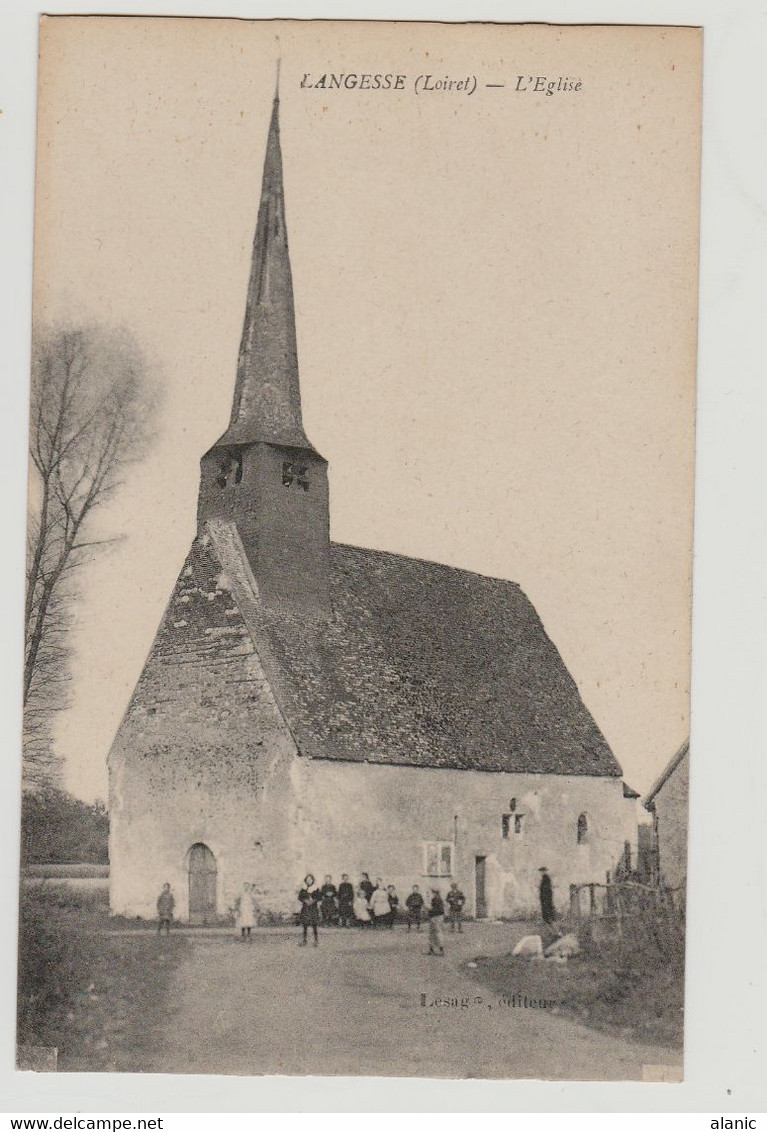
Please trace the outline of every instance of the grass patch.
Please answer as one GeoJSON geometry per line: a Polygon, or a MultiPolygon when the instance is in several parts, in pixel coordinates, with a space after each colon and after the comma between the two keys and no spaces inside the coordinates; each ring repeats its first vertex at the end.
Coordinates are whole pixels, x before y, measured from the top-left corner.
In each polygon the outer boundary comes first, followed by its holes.
{"type": "Polygon", "coordinates": [[[179,935],[158,939],[156,935],[126,936],[111,934],[106,893],[55,886],[36,886],[22,892],[20,927],[18,1001],[18,1043],[59,1048],[58,1067],[65,1071],[130,1071],[153,1045],[158,1026],[164,1022],[172,977],[187,941],[179,935]]]}
{"type": "Polygon", "coordinates": [[[634,1041],[680,1049],[683,1045],[684,978],[681,964],[666,962],[649,944],[626,941],[608,940],[586,947],[582,955],[561,966],[507,955],[493,958],[479,958],[473,974],[500,995],[524,994],[530,998],[554,1000],[557,1004],[552,1012],[566,1014],[587,1025],[634,1041]]]}

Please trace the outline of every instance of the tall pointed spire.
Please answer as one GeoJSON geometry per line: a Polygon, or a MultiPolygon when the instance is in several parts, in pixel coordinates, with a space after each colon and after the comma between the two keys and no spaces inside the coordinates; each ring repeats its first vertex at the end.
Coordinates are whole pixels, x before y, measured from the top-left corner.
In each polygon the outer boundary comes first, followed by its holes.
{"type": "Polygon", "coordinates": [[[287,237],[279,127],[279,68],[264,162],[261,196],[253,248],[244,324],[240,346],[234,399],[229,427],[219,443],[244,444],[259,441],[311,448],[303,429],[300,398],[293,290],[287,237]]]}
{"type": "Polygon", "coordinates": [[[328,464],[305,437],[301,415],[294,304],[286,227],[279,131],[279,92],[277,88],[268,132],[262,186],[231,419],[225,434],[202,456],[197,529],[208,536],[214,523],[222,523],[227,538],[239,537],[253,577],[257,599],[264,608],[305,618],[325,618],[331,614],[328,464]]]}

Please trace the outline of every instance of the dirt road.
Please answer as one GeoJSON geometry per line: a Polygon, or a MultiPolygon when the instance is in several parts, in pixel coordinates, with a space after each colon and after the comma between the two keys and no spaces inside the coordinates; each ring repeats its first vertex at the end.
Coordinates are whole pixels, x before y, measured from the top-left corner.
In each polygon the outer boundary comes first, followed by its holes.
{"type": "MultiPolygon", "coordinates": [[[[187,949],[173,982],[170,1008],[153,1044],[124,1069],[158,1072],[261,1074],[355,1074],[448,1077],[544,1077],[562,1079],[642,1079],[644,1065],[679,1066],[679,1052],[626,1042],[588,1029],[543,1009],[504,1005],[464,967],[472,956],[507,952],[519,931],[502,924],[469,925],[462,936],[446,936],[447,956],[428,957],[425,931],[408,934],[403,927],[390,931],[333,930],[322,932],[318,949],[299,947],[296,931],[257,930],[250,945],[229,934],[198,934],[187,949]]],[[[557,968],[551,967],[551,999],[556,999],[557,968]]]]}

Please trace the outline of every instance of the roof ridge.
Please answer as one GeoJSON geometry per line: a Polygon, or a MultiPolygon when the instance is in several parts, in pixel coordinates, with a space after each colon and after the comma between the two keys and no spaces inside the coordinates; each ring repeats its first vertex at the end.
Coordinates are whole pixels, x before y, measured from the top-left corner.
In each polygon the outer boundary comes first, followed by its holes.
{"type": "Polygon", "coordinates": [[[465,567],[457,566],[431,559],[418,557],[397,552],[331,540],[330,544],[331,550],[335,548],[362,552],[413,563],[417,563],[454,573],[501,583],[512,586],[524,593],[520,583],[515,580],[491,574],[487,574],[465,567]]]}

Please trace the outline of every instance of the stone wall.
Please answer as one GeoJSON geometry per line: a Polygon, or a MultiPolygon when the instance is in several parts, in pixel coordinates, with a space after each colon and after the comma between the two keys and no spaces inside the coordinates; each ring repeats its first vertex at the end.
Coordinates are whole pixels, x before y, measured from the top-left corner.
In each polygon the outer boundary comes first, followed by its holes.
{"type": "Polygon", "coordinates": [[[199,531],[210,518],[236,523],[261,599],[267,607],[288,612],[328,613],[330,609],[330,558],[328,485],[327,462],[312,450],[259,443],[238,447],[213,448],[202,460],[198,516],[199,531]],[[222,466],[230,470],[223,478],[222,466]]]}
{"type": "Polygon", "coordinates": [[[633,799],[624,799],[620,777],[519,774],[301,758],[273,695],[231,590],[241,584],[222,570],[213,541],[206,535],[195,541],[110,754],[110,822],[111,904],[113,913],[154,918],[159,887],[169,880],[175,893],[178,918],[188,918],[189,851],[198,842],[210,848],[216,863],[216,913],[226,915],[246,880],[255,884],[257,900],[263,911],[291,914],[302,877],[310,870],[319,881],[329,872],[337,883],[344,871],[356,881],[362,870],[396,885],[402,898],[415,882],[425,889],[437,879],[430,875],[426,845],[450,855],[450,875],[437,878],[444,891],[452,877],[465,889],[470,915],[476,911],[476,859],[485,858],[487,914],[491,916],[535,914],[540,865],[550,868],[558,907],[566,908],[570,883],[602,880],[615,866],[628,839],[635,853],[637,833],[633,799]],[[583,814],[587,823],[582,845],[577,843],[578,817],[583,814]]]}
{"type": "Polygon", "coordinates": [[[216,857],[216,912],[224,915],[240,891],[243,878],[256,882],[258,900],[288,907],[293,883],[286,881],[285,862],[294,859],[296,830],[289,773],[295,747],[274,700],[244,624],[209,545],[194,544],[110,754],[110,899],[113,914],[154,917],[157,896],[164,881],[172,883],[178,918],[188,918],[188,853],[194,843],[205,843],[216,857]]]}
{"type": "Polygon", "coordinates": [[[457,880],[467,896],[467,913],[475,913],[475,858],[485,857],[487,908],[489,917],[537,914],[539,867],[545,864],[551,872],[558,910],[566,911],[570,883],[604,881],[606,872],[615,868],[627,840],[636,853],[637,829],[634,801],[623,797],[621,779],[495,773],[296,760],[293,769],[302,855],[294,867],[296,881],[308,870],[319,878],[330,872],[336,884],[344,871],[356,883],[362,870],[396,886],[402,900],[415,882],[423,889],[435,883],[445,892],[451,879],[457,880]],[[427,875],[426,844],[452,844],[452,876],[436,878],[427,875]],[[577,823],[580,814],[586,814],[588,827],[584,843],[577,844],[577,823]],[[508,815],[508,837],[503,837],[503,815],[508,815]]]}
{"type": "Polygon", "coordinates": [[[661,882],[675,888],[685,884],[687,872],[687,839],[689,792],[689,752],[682,759],[655,796],[653,803],[661,882]]]}

